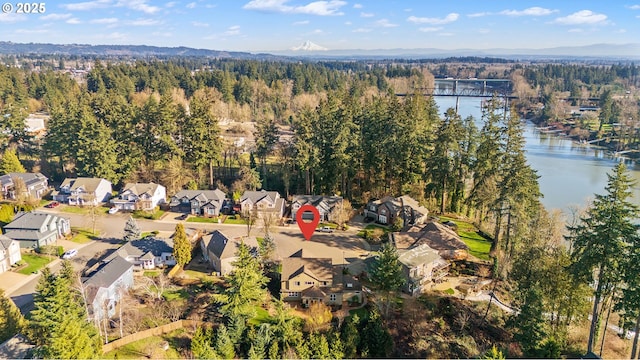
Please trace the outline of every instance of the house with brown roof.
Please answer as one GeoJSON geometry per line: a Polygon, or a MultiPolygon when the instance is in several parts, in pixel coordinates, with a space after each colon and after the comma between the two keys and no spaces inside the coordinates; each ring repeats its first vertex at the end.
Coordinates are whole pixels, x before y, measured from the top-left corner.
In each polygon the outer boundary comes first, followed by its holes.
{"type": "Polygon", "coordinates": [[[408,249],[398,250],[399,255],[398,260],[402,265],[404,274],[407,281],[405,285],[405,290],[410,293],[415,295],[423,292],[429,289],[429,286],[437,282],[447,275],[450,263],[442,258],[437,251],[424,244],[408,249]]]}
{"type": "Polygon", "coordinates": [[[105,179],[99,178],[88,178],[82,177],[80,178],[68,178],[64,180],[60,187],[59,191],[53,193],[53,200],[72,205],[91,205],[95,206],[101,203],[109,201],[112,191],[112,184],[105,179]]]}
{"type": "Polygon", "coordinates": [[[428,215],[428,209],[422,206],[414,199],[407,195],[396,198],[388,196],[378,200],[370,200],[365,207],[364,212],[365,218],[370,218],[381,224],[388,225],[393,224],[399,216],[402,220],[405,228],[418,224],[422,224],[427,221],[428,215]]]}
{"type": "Polygon", "coordinates": [[[244,213],[255,211],[259,217],[266,214],[272,214],[279,219],[283,216],[285,208],[285,201],[277,191],[270,191],[262,190],[260,191],[245,191],[240,200],[241,212],[244,213]]]}
{"type": "Polygon", "coordinates": [[[132,211],[139,210],[151,211],[155,209],[155,207],[165,203],[166,201],[166,189],[164,186],[154,183],[127,183],[121,190],[117,198],[111,199],[112,205],[120,210],[132,211]]]}
{"type": "Polygon", "coordinates": [[[391,240],[398,250],[409,249],[424,244],[437,251],[441,257],[450,260],[465,260],[468,256],[468,246],[464,243],[456,232],[446,225],[436,222],[430,222],[422,227],[416,226],[412,227],[405,232],[390,233],[391,240]]]}
{"type": "Polygon", "coordinates": [[[233,238],[229,237],[217,229],[209,236],[202,237],[201,248],[203,256],[220,276],[225,276],[234,270],[233,264],[237,259],[236,253],[239,246],[242,243],[246,244],[254,255],[257,256],[259,246],[256,237],[237,237],[233,238]]]}
{"type": "Polygon", "coordinates": [[[343,266],[334,266],[331,258],[311,258],[303,257],[302,249],[291,256],[282,260],[281,287],[280,294],[282,301],[300,301],[303,305],[308,306],[314,303],[322,303],[328,305],[340,305],[345,301],[353,300],[357,302],[362,302],[362,286],[356,279],[349,275],[343,274],[343,266]]]}

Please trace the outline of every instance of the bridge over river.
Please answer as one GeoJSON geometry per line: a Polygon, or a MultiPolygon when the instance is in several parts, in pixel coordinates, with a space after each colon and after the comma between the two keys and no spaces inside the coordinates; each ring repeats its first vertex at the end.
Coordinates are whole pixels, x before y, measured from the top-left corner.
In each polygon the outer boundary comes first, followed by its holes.
{"type": "MultiPolygon", "coordinates": [[[[479,79],[475,78],[465,79],[445,78],[447,79],[435,79],[435,83],[433,88],[422,88],[424,95],[429,96],[444,96],[467,97],[491,97],[497,94],[499,97],[507,96],[511,98],[512,88],[512,84],[510,80],[506,79],[479,79]]],[[[405,96],[408,94],[400,93],[397,96],[405,96]]]]}

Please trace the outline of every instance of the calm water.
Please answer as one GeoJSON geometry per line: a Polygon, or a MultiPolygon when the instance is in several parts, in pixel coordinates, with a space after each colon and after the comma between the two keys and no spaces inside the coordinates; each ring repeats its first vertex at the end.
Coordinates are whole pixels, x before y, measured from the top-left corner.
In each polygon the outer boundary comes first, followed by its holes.
{"type": "MultiPolygon", "coordinates": [[[[603,194],[607,181],[607,173],[621,160],[612,158],[608,152],[588,146],[578,144],[568,139],[549,134],[542,134],[538,132],[533,124],[527,122],[525,132],[527,159],[529,164],[537,171],[540,176],[539,182],[541,191],[544,195],[542,202],[548,209],[557,208],[566,212],[569,206],[573,205],[584,206],[588,200],[593,199],[595,194],[603,194]]],[[[461,97],[459,101],[459,113],[464,118],[472,114],[477,120],[481,119],[481,98],[461,97]]],[[[627,161],[627,166],[631,171],[631,175],[637,182],[634,188],[634,201],[640,204],[640,166],[627,161]]],[[[442,114],[448,107],[455,107],[455,97],[436,97],[436,101],[442,114]]]]}

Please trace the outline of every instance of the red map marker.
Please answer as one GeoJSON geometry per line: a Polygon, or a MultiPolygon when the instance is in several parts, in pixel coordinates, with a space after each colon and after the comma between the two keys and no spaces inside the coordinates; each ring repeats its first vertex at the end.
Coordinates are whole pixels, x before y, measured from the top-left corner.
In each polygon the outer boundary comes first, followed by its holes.
{"type": "Polygon", "coordinates": [[[320,215],[318,210],[313,206],[309,204],[306,204],[299,208],[296,214],[296,221],[303,235],[308,242],[316,230],[316,228],[320,221],[320,215]],[[310,212],[314,215],[310,222],[303,222],[303,214],[306,212],[310,212]]]}

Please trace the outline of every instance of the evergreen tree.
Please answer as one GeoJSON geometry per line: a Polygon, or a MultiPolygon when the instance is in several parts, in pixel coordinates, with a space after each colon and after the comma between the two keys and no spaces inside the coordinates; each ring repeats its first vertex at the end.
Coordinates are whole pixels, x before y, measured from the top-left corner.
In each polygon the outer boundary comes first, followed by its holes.
{"type": "Polygon", "coordinates": [[[310,353],[310,358],[315,359],[320,359],[324,360],[327,359],[331,359],[331,354],[328,341],[325,335],[317,332],[313,332],[309,335],[308,346],[310,353]]]}
{"type": "Polygon", "coordinates": [[[357,357],[358,355],[357,351],[359,346],[360,338],[359,328],[360,326],[360,320],[357,314],[354,314],[343,322],[341,330],[341,339],[343,346],[344,357],[348,359],[352,359],[357,357]]]}
{"type": "Polygon", "coordinates": [[[236,253],[237,260],[233,264],[234,271],[225,278],[229,286],[219,298],[223,304],[221,309],[224,314],[231,318],[238,317],[242,317],[247,319],[255,316],[255,305],[261,304],[267,294],[265,287],[268,280],[262,273],[260,263],[247,244],[241,243],[236,253]]]}
{"type": "Polygon", "coordinates": [[[127,242],[140,239],[141,233],[136,221],[130,216],[125,224],[123,240],[127,242]]]}
{"type": "Polygon", "coordinates": [[[22,164],[20,162],[17,156],[15,151],[9,148],[4,151],[1,161],[0,159],[0,175],[11,173],[25,173],[26,171],[22,164]]]}
{"type": "Polygon", "coordinates": [[[630,201],[632,181],[624,165],[620,163],[613,168],[613,173],[608,175],[608,181],[605,195],[596,194],[592,205],[588,208],[585,216],[580,218],[579,225],[567,227],[570,233],[568,239],[572,242],[573,248],[572,257],[573,261],[572,268],[576,277],[586,283],[595,283],[592,317],[587,348],[587,352],[593,352],[594,345],[597,341],[600,324],[600,310],[602,299],[610,296],[614,288],[618,287],[623,277],[623,271],[622,267],[628,245],[638,236],[638,230],[634,223],[638,216],[638,206],[630,201]]]}
{"type": "Polygon", "coordinates": [[[192,252],[191,245],[186,235],[183,223],[176,224],[173,241],[174,244],[173,249],[173,255],[178,265],[183,267],[191,261],[192,252]]]}
{"type": "Polygon", "coordinates": [[[261,324],[257,331],[255,332],[252,340],[250,349],[248,353],[248,358],[257,360],[265,358],[266,352],[268,348],[271,341],[271,334],[272,332],[269,324],[261,324]]]}
{"type": "Polygon", "coordinates": [[[389,243],[386,243],[377,254],[376,259],[371,269],[370,274],[371,281],[385,294],[385,316],[388,316],[390,305],[391,295],[402,288],[401,287],[405,284],[405,279],[402,270],[402,264],[399,262],[397,250],[394,246],[389,243]]]}
{"type": "Polygon", "coordinates": [[[539,346],[546,337],[546,333],[544,327],[545,320],[543,312],[543,298],[541,293],[538,288],[534,287],[527,290],[525,301],[519,312],[515,315],[512,322],[516,330],[514,334],[514,339],[518,341],[521,345],[525,356],[530,357],[536,357],[539,346]]]}
{"type": "Polygon", "coordinates": [[[211,345],[211,333],[207,330],[203,329],[202,327],[198,327],[195,332],[191,340],[191,350],[192,354],[195,359],[211,359],[215,357],[215,353],[211,345]]]}
{"type": "Polygon", "coordinates": [[[226,326],[222,323],[218,328],[216,333],[215,346],[215,352],[220,355],[221,359],[233,359],[236,357],[235,352],[235,348],[234,343],[231,338],[226,326]]]}
{"type": "Polygon", "coordinates": [[[369,318],[362,330],[361,336],[360,351],[362,357],[373,358],[385,358],[389,356],[393,347],[393,340],[387,329],[383,324],[379,313],[375,309],[370,312],[369,318]]]}
{"type": "Polygon", "coordinates": [[[21,332],[25,322],[23,317],[19,310],[12,301],[11,299],[6,296],[4,290],[0,288],[0,343],[2,343],[8,339],[21,332]]]}

